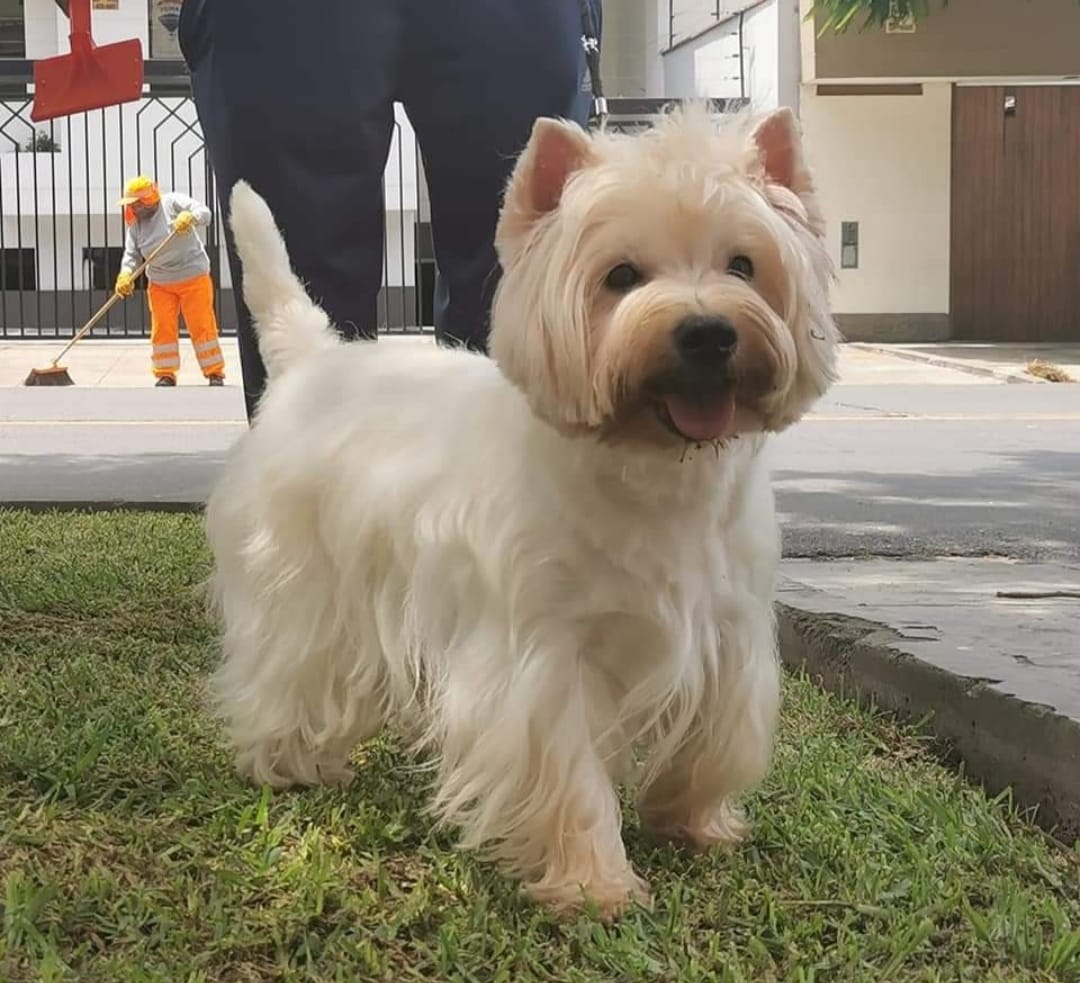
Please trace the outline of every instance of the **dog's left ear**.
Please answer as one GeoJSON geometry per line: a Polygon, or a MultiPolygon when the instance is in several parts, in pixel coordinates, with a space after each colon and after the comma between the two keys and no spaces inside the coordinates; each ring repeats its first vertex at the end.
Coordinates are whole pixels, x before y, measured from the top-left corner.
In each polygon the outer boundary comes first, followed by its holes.
{"type": "Polygon", "coordinates": [[[535,123],[529,140],[516,165],[506,194],[497,232],[497,242],[505,246],[514,243],[540,218],[554,210],[560,202],[565,186],[574,173],[586,166],[593,158],[593,149],[588,135],[578,124],[541,117],[535,123]]]}
{"type": "Polygon", "coordinates": [[[788,108],[782,107],[769,114],[755,127],[752,138],[757,150],[759,163],[766,188],[766,195],[777,209],[794,216],[818,235],[824,236],[825,224],[818,204],[813,180],[803,154],[801,131],[794,113],[788,108]]]}

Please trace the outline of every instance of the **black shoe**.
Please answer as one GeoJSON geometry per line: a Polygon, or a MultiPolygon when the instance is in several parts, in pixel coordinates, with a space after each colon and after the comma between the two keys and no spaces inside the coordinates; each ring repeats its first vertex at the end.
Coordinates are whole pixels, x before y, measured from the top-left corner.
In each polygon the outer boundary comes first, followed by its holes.
{"type": "Polygon", "coordinates": [[[157,382],[155,384],[156,387],[176,387],[176,379],[172,376],[163,376],[158,378],[157,382]]]}
{"type": "Polygon", "coordinates": [[[208,377],[208,384],[213,387],[219,387],[224,386],[225,381],[223,375],[212,375],[208,377]]]}

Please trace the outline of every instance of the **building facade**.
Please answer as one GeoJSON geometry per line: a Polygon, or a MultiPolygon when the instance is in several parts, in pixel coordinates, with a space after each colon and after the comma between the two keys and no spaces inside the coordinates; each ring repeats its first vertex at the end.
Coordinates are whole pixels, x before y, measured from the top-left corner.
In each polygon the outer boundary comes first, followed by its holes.
{"type": "MultiPolygon", "coordinates": [[[[68,52],[68,18],[55,0],[0,0],[0,321],[0,337],[68,336],[107,298],[119,266],[124,230],[116,201],[126,178],[147,172],[164,187],[182,190],[217,209],[217,195],[176,37],[181,0],[92,0],[93,33],[98,44],[139,37],[147,60],[145,95],[139,102],[35,125],[30,121],[32,60],[68,52]]],[[[433,262],[426,194],[415,137],[404,112],[397,106],[394,134],[385,172],[386,217],[383,286],[378,309],[382,330],[413,330],[430,324],[433,262]]],[[[219,216],[204,236],[212,258],[223,330],[235,328],[235,311],[219,216]]],[[[148,329],[145,305],[127,304],[112,312],[97,335],[143,333],[148,329]]]]}
{"type": "Polygon", "coordinates": [[[1080,6],[1071,0],[952,0],[915,24],[899,22],[869,31],[818,35],[808,0],[803,1],[801,110],[830,223],[830,244],[840,267],[837,300],[846,332],[855,337],[1058,342],[1080,340],[1080,280],[1074,272],[1080,257],[1080,182],[1075,178],[1080,149],[1080,6]]]}
{"type": "MultiPolygon", "coordinates": [[[[827,239],[838,273],[834,308],[848,338],[898,341],[956,339],[1048,341],[1080,339],[1080,278],[1072,274],[1080,249],[1080,186],[1073,174],[1080,152],[1080,6],[1073,0],[950,0],[916,23],[895,20],[886,27],[822,33],[810,0],[605,0],[601,67],[606,95],[630,100],[743,99],[759,110],[788,105],[799,112],[828,222],[827,239]]],[[[125,177],[144,171],[211,203],[216,196],[176,39],[181,0],[92,0],[95,37],[102,43],[139,36],[148,59],[146,96],[138,103],[34,127],[29,120],[31,60],[68,51],[68,20],[55,0],[0,0],[0,336],[68,335],[107,297],[119,260],[123,229],[115,202],[125,177]]],[[[430,325],[434,263],[422,167],[409,121],[399,106],[384,180],[387,211],[380,321],[382,330],[408,330],[430,325]]],[[[206,235],[221,291],[221,316],[227,331],[235,317],[219,219],[206,235]]],[[[129,304],[112,313],[103,334],[146,331],[145,309],[129,304]]]]}
{"type": "Polygon", "coordinates": [[[838,271],[834,305],[847,338],[900,341],[956,339],[1034,341],[1080,340],[1080,279],[1073,271],[1080,256],[1080,182],[1074,177],[1080,148],[1080,6],[1072,0],[958,0],[931,4],[929,15],[916,23],[895,18],[884,27],[822,33],[810,0],[618,0],[605,6],[605,81],[609,93],[667,98],[745,96],[757,110],[786,104],[799,112],[828,222],[828,245],[838,271]]]}

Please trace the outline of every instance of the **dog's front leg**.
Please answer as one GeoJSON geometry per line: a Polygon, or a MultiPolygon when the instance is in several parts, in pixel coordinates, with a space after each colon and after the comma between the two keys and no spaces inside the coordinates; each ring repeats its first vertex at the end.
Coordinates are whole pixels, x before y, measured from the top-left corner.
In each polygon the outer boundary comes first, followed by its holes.
{"type": "Polygon", "coordinates": [[[595,736],[602,727],[582,664],[572,657],[536,653],[525,666],[499,668],[503,678],[491,686],[492,668],[484,678],[469,672],[451,680],[442,707],[442,758],[437,808],[445,820],[461,827],[464,845],[497,859],[505,873],[521,879],[527,895],[562,912],[593,903],[606,918],[614,915],[634,900],[646,900],[648,889],[629,863],[621,835],[621,808],[610,771],[597,746],[595,736]]]}
{"type": "Polygon", "coordinates": [[[698,848],[735,843],[748,831],[737,798],[763,779],[770,762],[779,705],[779,672],[773,620],[769,608],[756,600],[732,609],[703,659],[703,684],[696,713],[684,740],[669,760],[655,761],[647,773],[655,776],[643,789],[638,807],[644,826],[661,835],[688,842],[698,848]]]}
{"type": "Polygon", "coordinates": [[[540,862],[534,869],[534,876],[526,879],[525,888],[530,896],[558,910],[570,910],[588,903],[595,905],[603,917],[613,917],[631,902],[648,900],[648,886],[634,871],[626,855],[621,833],[621,809],[617,794],[601,761],[587,744],[574,751],[569,742],[553,735],[553,739],[566,746],[557,753],[566,757],[560,762],[536,763],[537,796],[550,796],[547,807],[529,819],[522,831],[520,853],[522,860],[540,852],[540,862]],[[568,770],[566,782],[553,780],[556,772],[564,768],[568,770]]]}

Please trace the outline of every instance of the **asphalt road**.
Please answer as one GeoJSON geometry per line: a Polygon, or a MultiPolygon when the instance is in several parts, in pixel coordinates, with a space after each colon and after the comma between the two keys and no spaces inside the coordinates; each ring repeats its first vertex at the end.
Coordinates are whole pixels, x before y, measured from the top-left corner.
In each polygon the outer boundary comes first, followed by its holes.
{"type": "Polygon", "coordinates": [[[839,389],[821,419],[808,421],[780,437],[773,447],[774,475],[787,556],[803,558],[889,556],[1001,556],[1020,560],[1080,561],[1080,386],[989,385],[957,387],[889,387],[876,390],[839,389]]]}
{"type": "MultiPolygon", "coordinates": [[[[814,416],[774,441],[772,457],[787,556],[811,558],[887,556],[1002,556],[1025,560],[1080,561],[1080,385],[990,385],[838,386],[814,416]]],[[[202,501],[222,463],[226,449],[244,427],[239,390],[194,388],[163,392],[150,389],[0,389],[0,501],[26,503],[115,502],[155,503],[164,507],[202,501]]]]}

